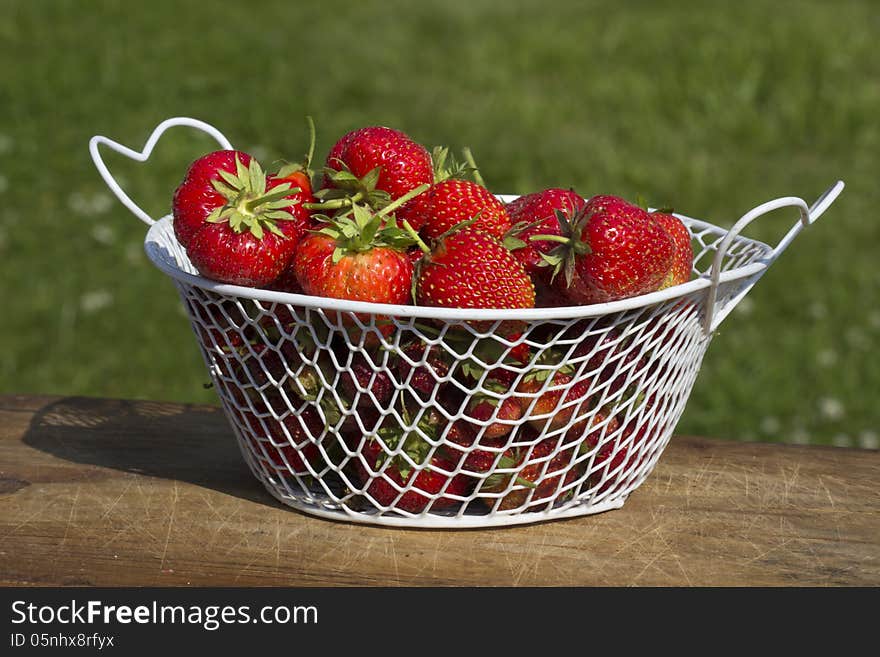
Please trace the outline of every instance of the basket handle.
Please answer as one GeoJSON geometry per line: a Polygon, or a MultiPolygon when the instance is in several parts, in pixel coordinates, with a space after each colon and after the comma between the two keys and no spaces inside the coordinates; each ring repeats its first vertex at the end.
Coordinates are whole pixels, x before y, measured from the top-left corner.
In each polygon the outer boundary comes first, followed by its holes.
{"type": "Polygon", "coordinates": [[[212,126],[202,121],[186,117],[174,117],[164,121],[155,128],[140,153],[103,136],[95,136],[90,139],[89,150],[94,163],[98,171],[109,188],[124,206],[128,208],[135,216],[149,226],[156,222],[127,195],[110,172],[103,160],[99,150],[99,145],[104,145],[117,152],[135,161],[144,162],[149,158],[156,144],[165,131],[172,127],[179,126],[185,126],[194,128],[206,133],[217,141],[223,149],[231,150],[232,146],[226,137],[218,130],[212,126]]]}
{"type": "MultiPolygon", "coordinates": [[[[722,312],[717,312],[716,305],[718,288],[721,281],[722,265],[731,244],[750,223],[759,217],[775,210],[786,207],[796,207],[799,211],[799,219],[773,249],[765,261],[766,267],[773,263],[804,228],[812,224],[825,212],[844,189],[844,182],[839,180],[832,185],[809,207],[803,199],[796,197],[784,197],[769,201],[756,207],[741,217],[731,228],[720,243],[715,255],[710,273],[710,286],[707,292],[706,310],[703,327],[706,334],[711,335],[737,303],[749,290],[754,283],[746,287],[732,303],[722,312]]],[[[725,273],[734,278],[738,268],[725,273]]]]}

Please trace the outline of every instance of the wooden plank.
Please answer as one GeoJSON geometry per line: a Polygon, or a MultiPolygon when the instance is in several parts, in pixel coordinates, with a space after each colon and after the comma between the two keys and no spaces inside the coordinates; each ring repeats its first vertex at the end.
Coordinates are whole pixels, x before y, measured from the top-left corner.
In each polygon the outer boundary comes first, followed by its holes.
{"type": "Polygon", "coordinates": [[[880,584],[880,451],[746,443],[675,436],[645,484],[631,495],[623,508],[598,515],[518,527],[463,531],[390,529],[318,519],[284,507],[266,493],[245,467],[224,416],[216,407],[105,399],[0,396],[0,583],[8,585],[309,586],[623,586],[784,586],[788,585],[873,586],[880,584]]]}

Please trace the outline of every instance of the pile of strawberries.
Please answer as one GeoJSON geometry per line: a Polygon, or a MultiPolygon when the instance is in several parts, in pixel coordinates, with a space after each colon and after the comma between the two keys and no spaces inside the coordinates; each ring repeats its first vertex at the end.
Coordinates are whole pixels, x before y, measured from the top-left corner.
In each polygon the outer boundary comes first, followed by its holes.
{"type": "MultiPolygon", "coordinates": [[[[609,194],[584,198],[571,189],[547,188],[504,203],[488,189],[467,148],[460,163],[444,148],[428,150],[403,132],[378,125],[347,132],[331,148],[319,173],[313,172],[314,126],[309,120],[311,144],[304,161],[268,173],[247,153],[231,150],[213,152],[193,162],[172,198],[174,232],[195,268],[204,276],[224,283],[364,302],[454,308],[518,309],[599,303],[632,297],[689,281],[693,256],[688,228],[669,211],[652,211],[609,194]]],[[[488,337],[470,351],[497,366],[488,371],[420,339],[400,340],[397,351],[384,350],[381,338],[396,330],[393,322],[375,322],[376,335],[359,335],[366,323],[342,312],[338,320],[360,352],[342,347],[343,372],[312,339],[296,331],[292,316],[262,320],[264,335],[276,332],[281,348],[241,333],[237,306],[222,301],[197,308],[209,344],[215,345],[231,381],[253,381],[248,391],[232,386],[226,392],[235,398],[239,422],[257,437],[255,453],[297,476],[326,470],[326,461],[347,462],[349,474],[376,503],[415,513],[452,507],[476,488],[483,503],[502,510],[550,503],[571,493],[587,462],[582,455],[594,449],[593,468],[636,467],[640,461],[603,439],[614,434],[617,444],[637,445],[649,428],[624,425],[610,405],[598,408],[588,392],[600,381],[611,392],[632,384],[634,371],[648,371],[647,362],[629,357],[626,342],[612,330],[582,341],[572,353],[588,359],[589,378],[575,378],[575,369],[548,348],[535,357],[522,337],[523,324],[511,320],[494,327],[502,342],[488,337]],[[334,435],[338,443],[321,442],[334,435]]],[[[464,329],[461,340],[475,340],[464,329]]]]}

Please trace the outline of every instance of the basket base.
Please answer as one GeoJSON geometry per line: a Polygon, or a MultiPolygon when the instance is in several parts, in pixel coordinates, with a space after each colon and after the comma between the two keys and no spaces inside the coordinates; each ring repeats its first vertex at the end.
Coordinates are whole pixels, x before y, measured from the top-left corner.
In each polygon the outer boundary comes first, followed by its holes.
{"type": "Polygon", "coordinates": [[[507,527],[596,514],[620,508],[625,504],[626,496],[617,497],[611,500],[592,504],[579,504],[548,510],[513,514],[469,515],[465,514],[448,516],[430,515],[419,516],[383,515],[357,512],[346,508],[331,509],[304,502],[280,495],[272,487],[266,486],[267,492],[284,505],[307,514],[325,519],[371,525],[404,528],[435,529],[463,529],[507,527]]]}

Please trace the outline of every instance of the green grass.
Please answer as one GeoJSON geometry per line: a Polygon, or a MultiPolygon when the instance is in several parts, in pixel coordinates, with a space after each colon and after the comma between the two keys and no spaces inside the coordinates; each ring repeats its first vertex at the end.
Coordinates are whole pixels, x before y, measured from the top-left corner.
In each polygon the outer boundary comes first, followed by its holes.
{"type": "MultiPolygon", "coordinates": [[[[162,0],[147,2],[4,1],[0,19],[0,270],[3,287],[0,392],[77,394],[215,403],[216,399],[171,282],[142,255],[145,228],[110,196],[87,155],[87,139],[99,133],[139,148],[155,124],[172,115],[196,116],[217,126],[236,144],[265,160],[299,157],[306,148],[305,114],[317,118],[319,154],[345,131],[375,122],[401,128],[426,144],[471,145],[492,188],[518,194],[549,185],[572,185],[583,194],[614,193],[647,200],[726,226],[751,207],[777,196],[800,195],[810,202],[838,177],[848,188],[823,219],[800,236],[723,325],[709,351],[678,431],[727,438],[877,445],[880,362],[873,350],[880,337],[880,271],[877,267],[880,145],[880,57],[876,48],[880,11],[876,2],[549,2],[450,0],[444,3],[224,3],[220,5],[162,0]]],[[[184,166],[212,144],[178,128],[160,146],[148,167],[109,158],[144,208],[163,215],[184,166]]],[[[772,242],[795,220],[791,213],[778,213],[749,228],[749,235],[772,242]]]]}

